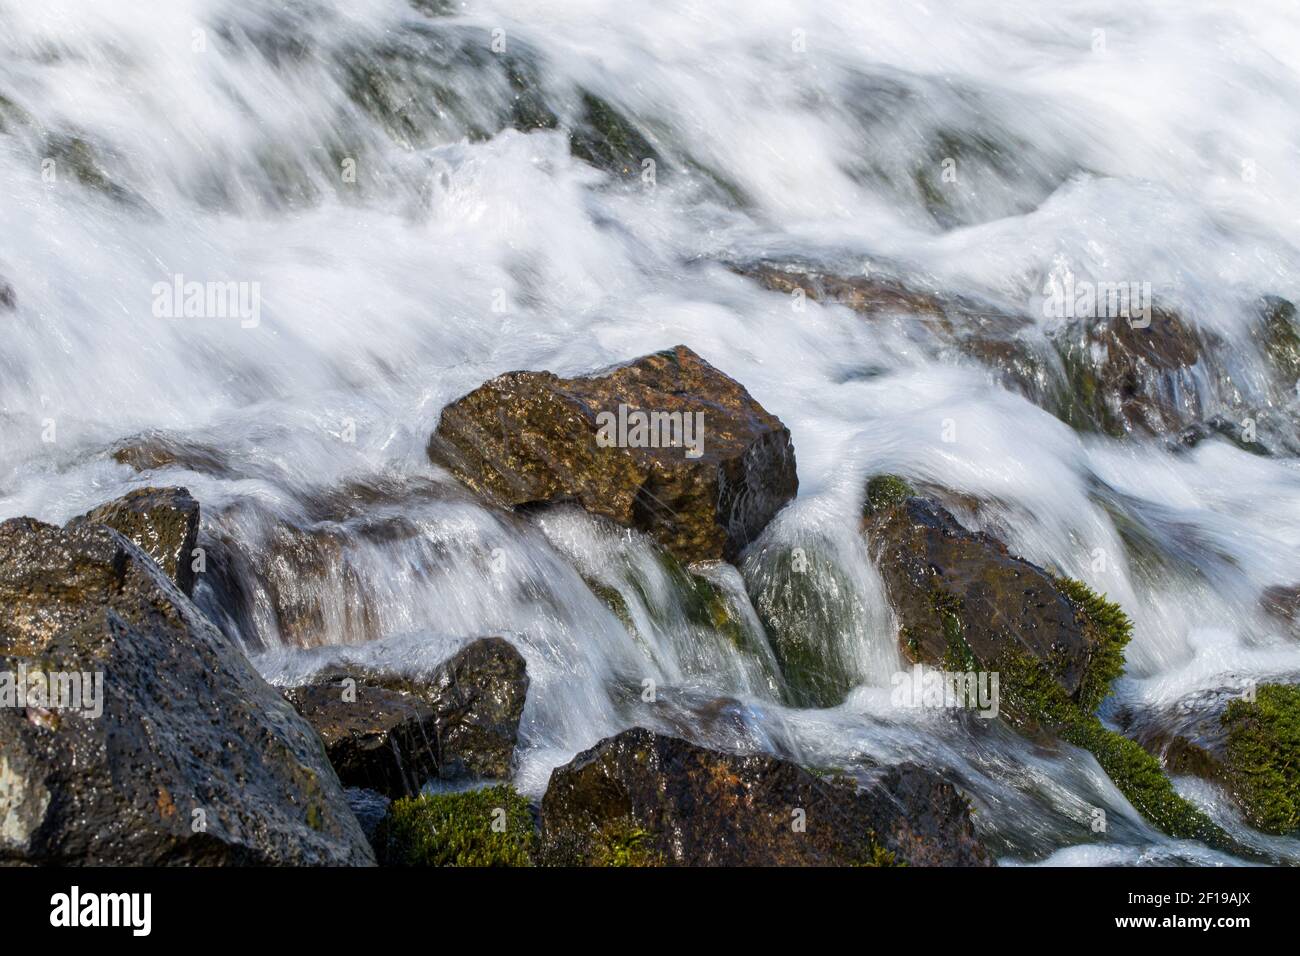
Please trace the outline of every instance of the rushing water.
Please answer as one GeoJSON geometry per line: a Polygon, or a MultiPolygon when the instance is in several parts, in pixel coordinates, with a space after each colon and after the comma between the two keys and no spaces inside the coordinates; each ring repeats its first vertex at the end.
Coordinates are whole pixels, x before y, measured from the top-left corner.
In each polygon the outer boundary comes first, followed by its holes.
{"type": "MultiPolygon", "coordinates": [[[[1132,810],[1085,752],[1031,744],[1009,731],[889,706],[889,676],[902,666],[882,585],[855,530],[865,476],[893,470],[983,503],[963,519],[998,533],[1023,557],[1083,579],[1120,602],[1136,622],[1128,670],[1107,710],[1166,708],[1197,693],[1300,672],[1298,636],[1260,606],[1266,589],[1300,582],[1300,473],[1296,457],[1254,455],[1217,440],[1174,455],[1163,436],[1116,438],[1073,430],[976,363],[928,345],[905,321],[866,321],[839,305],[793,302],[725,265],[758,257],[885,273],[1035,318],[1030,337],[1054,330],[1037,303],[1047,276],[1150,282],[1156,302],[1217,337],[1220,377],[1187,384],[1211,411],[1241,396],[1265,412],[1282,451],[1297,445],[1297,395],[1270,387],[1250,327],[1259,295],[1300,297],[1300,14],[1289,0],[1159,2],[713,2],[306,0],[0,0],[0,281],[12,286],[13,309],[0,308],[0,513],[62,521],[141,483],[185,484],[204,505],[203,543],[219,561],[196,595],[272,681],[287,682],[329,659],[356,659],[422,670],[474,635],[505,633],[524,651],[532,677],[516,785],[536,796],[552,768],[616,729],[642,723],[727,748],[763,748],[821,768],[911,759],[947,769],[973,796],[979,825],[1007,863],[1233,862],[1208,848],[1163,838],[1132,810]],[[579,374],[682,342],[738,380],[793,432],[801,492],[737,566],[708,568],[747,634],[739,643],[687,617],[673,580],[644,540],[566,510],[514,517],[482,507],[424,455],[441,406],[496,374],[520,367],[579,374]],[[859,684],[835,709],[783,707],[783,680],[746,593],[779,586],[792,547],[805,547],[827,600],[814,637],[859,684]],[[659,157],[654,176],[611,176],[572,156],[564,132],[530,121],[539,112],[571,127],[593,93],[635,121],[659,157]],[[175,278],[257,285],[256,316],[159,318],[155,285],[175,278]],[[143,475],[121,461],[124,447],[163,466],[143,475]],[[592,586],[620,592],[623,620],[592,586]],[[1110,822],[1104,837],[1088,826],[1098,806],[1110,822]]],[[[1190,778],[1177,784],[1263,858],[1300,859],[1297,843],[1251,833],[1217,791],[1190,778]]]]}

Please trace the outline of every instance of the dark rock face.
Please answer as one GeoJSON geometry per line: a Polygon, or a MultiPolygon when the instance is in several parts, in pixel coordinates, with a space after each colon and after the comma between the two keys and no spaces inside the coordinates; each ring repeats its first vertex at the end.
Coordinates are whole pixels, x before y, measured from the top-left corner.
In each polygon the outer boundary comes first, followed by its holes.
{"type": "Polygon", "coordinates": [[[196,547],[200,520],[200,506],[184,487],[161,488],[147,487],[133,490],[120,498],[102,505],[74,521],[103,524],[123,534],[151,557],[187,596],[192,596],[194,583],[192,553],[196,547]]]}
{"type": "Polygon", "coordinates": [[[1072,603],[1046,571],[1010,554],[1000,540],[964,529],[947,510],[926,498],[910,497],[895,505],[875,512],[866,521],[867,536],[900,623],[900,645],[910,660],[968,671],[970,653],[988,670],[1005,658],[1008,650],[1024,652],[1051,667],[1052,676],[1077,703],[1095,645],[1072,603]]]}
{"type": "Polygon", "coordinates": [[[334,675],[320,683],[288,690],[285,696],[320,735],[332,766],[345,786],[369,789],[391,797],[417,793],[424,782],[437,773],[437,718],[431,705],[414,695],[364,683],[343,675],[334,675]]]}
{"type": "Polygon", "coordinates": [[[345,785],[370,789],[394,797],[416,794],[429,778],[509,778],[529,681],[523,656],[503,638],[492,637],[475,640],[443,663],[428,680],[412,680],[394,675],[367,672],[323,674],[317,682],[285,692],[287,698],[321,735],[334,768],[345,785]]]}
{"type": "Polygon", "coordinates": [[[910,764],[891,768],[861,790],[851,781],[821,779],[789,762],[765,755],[739,756],[703,749],[683,740],[635,728],[606,739],[553,772],[542,806],[543,854],[573,864],[606,858],[611,842],[636,842],[641,852],[660,862],[682,865],[991,865],[991,857],[973,830],[966,799],[952,786],[928,770],[910,764]]]}
{"type": "Polygon", "coordinates": [[[529,684],[524,658],[510,643],[499,637],[487,637],[472,642],[439,667],[424,694],[437,711],[440,773],[443,777],[467,775],[478,777],[508,778],[518,735],[518,728],[529,684]]]}
{"type": "MultiPolygon", "coordinates": [[[[446,407],[429,445],[429,454],[477,492],[503,505],[517,506],[575,500],[589,511],[650,534],[682,561],[735,557],[797,492],[795,460],[788,430],[739,385],[682,345],[594,376],[564,380],[548,372],[513,372],[500,376],[446,407]],[[620,409],[680,416],[677,420],[694,426],[696,412],[703,417],[700,456],[688,458],[686,447],[609,447],[605,442],[617,429],[601,430],[620,409]]],[[[640,444],[629,428],[627,444],[640,444]]]]}
{"type": "Polygon", "coordinates": [[[0,861],[54,864],[118,864],[353,865],[373,863],[373,856],[315,733],[139,548],[108,527],[86,523],[63,529],[23,517],[0,524],[0,603],[8,612],[0,621],[0,669],[102,675],[101,713],[33,706],[0,708],[0,861]]]}

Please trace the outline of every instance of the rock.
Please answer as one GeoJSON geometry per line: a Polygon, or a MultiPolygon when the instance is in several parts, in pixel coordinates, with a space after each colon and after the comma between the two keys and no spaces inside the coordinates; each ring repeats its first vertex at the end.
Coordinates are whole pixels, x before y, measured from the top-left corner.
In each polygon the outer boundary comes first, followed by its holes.
{"type": "Polygon", "coordinates": [[[624,178],[635,178],[641,175],[644,161],[648,159],[654,162],[657,176],[662,173],[660,156],[643,134],[608,102],[584,90],[581,95],[582,114],[570,138],[570,147],[573,155],[599,168],[624,178]]]}
{"type": "Polygon", "coordinates": [[[286,691],[286,697],[320,734],[335,770],[345,785],[370,789],[394,797],[416,794],[429,779],[509,778],[529,681],[524,659],[510,643],[498,637],[476,639],[439,666],[428,680],[415,680],[389,673],[366,671],[327,671],[311,684],[286,691]]]}
{"type": "Polygon", "coordinates": [[[467,776],[505,779],[509,776],[521,717],[529,684],[524,657],[507,641],[499,636],[476,639],[440,665],[423,694],[433,704],[437,714],[440,776],[444,778],[467,776]]]}
{"type": "Polygon", "coordinates": [[[798,490],[794,455],[788,430],[739,385],[682,345],[589,377],[562,379],[549,372],[512,372],[500,376],[446,407],[428,447],[429,455],[485,498],[510,507],[575,500],[588,511],[650,534],[681,560],[734,559],[798,490]],[[634,431],[633,412],[658,413],[667,432],[667,416],[676,416],[678,445],[650,447],[647,434],[634,431]],[[626,410],[627,434],[619,436],[620,406],[626,410]]]}
{"type": "Polygon", "coordinates": [[[414,794],[438,771],[436,714],[431,706],[420,698],[405,692],[371,685],[345,675],[332,675],[324,681],[286,691],[286,698],[320,735],[333,768],[345,786],[372,790],[390,797],[414,794]]]}
{"type": "Polygon", "coordinates": [[[1077,581],[1057,577],[1011,554],[1003,543],[986,534],[968,531],[934,500],[905,495],[897,482],[875,479],[870,483],[864,527],[900,626],[900,645],[908,659],[958,673],[997,673],[999,714],[1027,733],[1047,732],[1088,751],[1137,810],[1172,837],[1202,839],[1221,846],[1230,842],[1223,832],[1175,791],[1157,760],[1134,741],[1104,726],[1094,714],[1124,665],[1123,650],[1131,635],[1131,623],[1120,608],[1077,581]]]}
{"type": "Polygon", "coordinates": [[[1300,584],[1276,585],[1266,588],[1261,595],[1260,604],[1269,615],[1284,625],[1292,636],[1300,640],[1300,584]]]}
{"type": "Polygon", "coordinates": [[[17,298],[16,293],[12,285],[0,277],[0,310],[13,311],[17,308],[17,298]]]}
{"type": "Polygon", "coordinates": [[[602,741],[553,772],[542,805],[542,855],[552,862],[594,864],[632,854],[642,862],[682,865],[991,865],[992,858],[974,831],[966,799],[951,785],[932,772],[908,763],[882,772],[863,789],[851,781],[822,779],[792,763],[767,755],[741,756],[704,749],[680,739],[634,728],[602,741]]]}
{"type": "Polygon", "coordinates": [[[1203,395],[1193,371],[1207,347],[1219,345],[1170,312],[1154,309],[1145,328],[1124,316],[1071,322],[1055,332],[1054,341],[1064,366],[1070,403],[1056,414],[1075,428],[1100,430],[1116,437],[1134,431],[1151,434],[1166,434],[1178,431],[1204,418],[1203,395]]]}
{"type": "Polygon", "coordinates": [[[0,861],[23,863],[137,865],[178,864],[289,865],[370,864],[374,858],[315,733],[139,548],[108,526],[79,522],[64,530],[25,517],[0,523],[0,603],[7,611],[0,623],[0,671],[85,674],[100,683],[102,712],[35,707],[0,706],[0,861]]]}
{"type": "Polygon", "coordinates": [[[155,488],[147,487],[133,490],[124,496],[100,506],[72,521],[103,524],[123,534],[150,556],[187,596],[192,596],[194,587],[193,552],[196,548],[200,519],[200,504],[182,487],[155,488]]]}
{"type": "Polygon", "coordinates": [[[1252,329],[1252,333],[1277,372],[1283,387],[1288,390],[1293,389],[1300,374],[1300,324],[1294,304],[1288,300],[1274,296],[1264,296],[1259,303],[1260,320],[1252,329]]]}
{"type": "Polygon", "coordinates": [[[900,646],[910,660],[956,671],[998,670],[1014,655],[1048,668],[1052,678],[1086,714],[1094,711],[1122,666],[1122,649],[1129,637],[1124,625],[1113,630],[1087,613],[1085,595],[1072,593],[1072,586],[1029,562],[1011,555],[1003,543],[985,534],[967,531],[941,504],[925,498],[905,496],[899,489],[873,478],[864,528],[900,625],[900,646]]]}

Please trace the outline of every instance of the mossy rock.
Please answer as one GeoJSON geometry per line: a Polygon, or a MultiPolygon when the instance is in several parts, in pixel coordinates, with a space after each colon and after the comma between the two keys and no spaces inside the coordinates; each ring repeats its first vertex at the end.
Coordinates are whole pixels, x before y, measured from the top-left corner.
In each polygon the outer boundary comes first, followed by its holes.
{"type": "Polygon", "coordinates": [[[743,571],[753,607],[765,631],[784,682],[784,694],[787,704],[797,707],[829,707],[841,704],[849,690],[867,678],[842,638],[854,630],[857,617],[865,611],[857,605],[859,590],[828,552],[809,540],[796,545],[766,548],[746,559],[743,571]]]}
{"type": "Polygon", "coordinates": [[[537,847],[537,838],[529,803],[510,786],[501,785],[478,790],[403,798],[393,802],[378,829],[375,842],[380,861],[383,865],[418,867],[524,867],[533,865],[537,847]]]}
{"type": "Polygon", "coordinates": [[[915,491],[906,480],[896,475],[885,474],[873,477],[868,481],[864,509],[864,514],[872,514],[892,507],[915,495],[915,491]]]}
{"type": "Polygon", "coordinates": [[[1225,710],[1220,720],[1227,731],[1226,760],[1230,788],[1250,823],[1264,832],[1279,834],[1291,833],[1300,827],[1300,685],[1265,685],[1258,688],[1255,701],[1233,700],[1225,710]]]}
{"type": "Polygon", "coordinates": [[[573,155],[598,168],[625,178],[634,178],[641,173],[643,160],[652,159],[658,168],[661,164],[659,154],[636,126],[607,101],[585,90],[581,95],[581,119],[571,135],[571,150],[573,155]]]}

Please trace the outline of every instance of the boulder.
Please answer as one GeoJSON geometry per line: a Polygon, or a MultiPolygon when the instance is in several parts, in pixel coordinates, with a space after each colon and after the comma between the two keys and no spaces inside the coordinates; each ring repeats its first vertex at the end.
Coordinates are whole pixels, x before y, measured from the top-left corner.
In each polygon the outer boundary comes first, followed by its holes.
{"type": "Polygon", "coordinates": [[[140,548],[107,526],[83,521],[63,529],[22,517],[0,524],[0,669],[1,693],[13,693],[12,675],[26,673],[29,691],[34,673],[82,678],[82,707],[67,710],[32,695],[0,710],[0,862],[55,864],[111,864],[355,865],[373,863],[373,855],[316,734],[140,548]]]}
{"type": "Polygon", "coordinates": [[[429,779],[505,779],[509,777],[529,681],[524,659],[510,643],[498,637],[476,639],[439,666],[429,679],[415,680],[393,674],[368,671],[327,671],[309,685],[288,690],[285,695],[320,734],[333,765],[344,785],[372,790],[394,797],[416,794],[429,779]]]}
{"type": "Polygon", "coordinates": [[[794,764],[769,755],[737,755],[704,749],[682,740],[637,727],[601,741],[553,772],[542,805],[542,855],[552,862],[586,865],[622,861],[674,865],[992,865],[992,858],[973,828],[967,801],[952,785],[925,768],[906,764],[881,771],[864,787],[849,779],[822,779],[794,764]]]}
{"type": "Polygon", "coordinates": [[[121,497],[98,507],[73,521],[106,525],[123,534],[150,556],[187,596],[192,596],[194,587],[193,552],[196,547],[200,520],[200,505],[184,487],[145,487],[133,490],[121,497]]]}
{"type": "Polygon", "coordinates": [[[1005,544],[986,534],[968,531],[942,506],[932,500],[892,491],[881,502],[881,491],[868,490],[868,513],[863,526],[900,626],[900,647],[909,660],[957,671],[997,670],[1016,655],[1048,668],[1051,677],[1087,714],[1092,712],[1108,692],[1110,681],[1119,674],[1115,656],[1127,640],[1127,633],[1115,634],[1090,617],[1069,583],[1010,553],[1005,544]]]}
{"type": "Polygon", "coordinates": [[[428,449],[430,456],[487,499],[511,507],[575,500],[588,511],[650,534],[681,560],[734,559],[797,492],[795,457],[788,430],[741,386],[682,345],[589,377],[562,379],[549,372],[511,372],[498,377],[444,408],[428,449]],[[637,428],[640,416],[652,414],[657,427],[637,428]]]}
{"type": "Polygon", "coordinates": [[[1102,724],[1095,712],[1124,666],[1123,650],[1131,636],[1131,623],[1120,607],[1078,581],[1057,577],[1010,553],[1003,543],[986,534],[968,531],[935,501],[916,496],[906,482],[893,476],[878,476],[868,483],[864,527],[899,623],[901,649],[911,660],[959,673],[983,671],[997,673],[999,714],[1030,735],[1049,734],[1088,751],[1138,812],[1172,837],[1201,839],[1220,847],[1231,844],[1226,834],[1174,789],[1158,760],[1135,741],[1102,724]]]}

